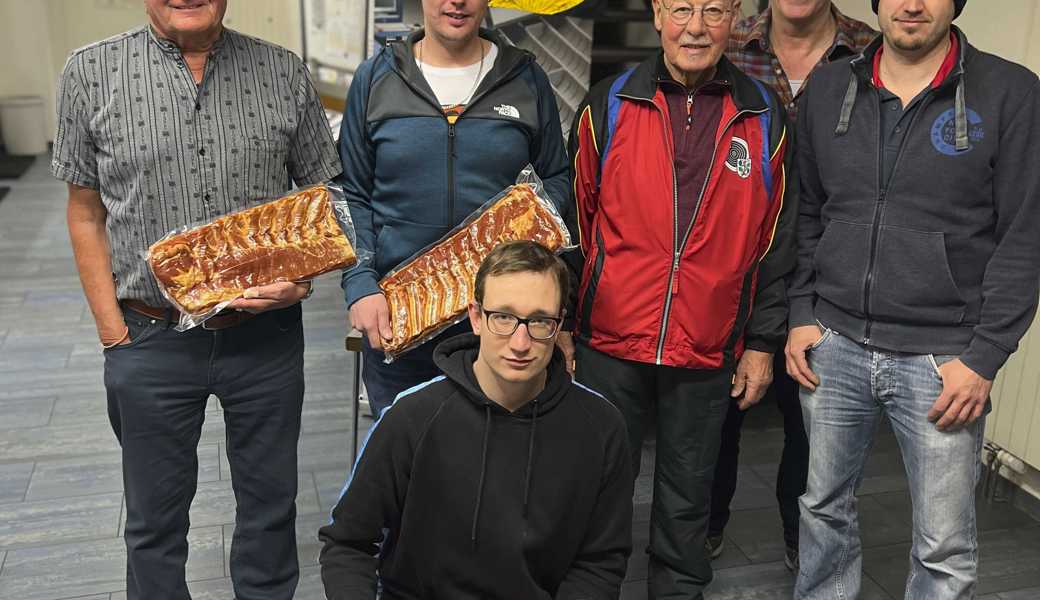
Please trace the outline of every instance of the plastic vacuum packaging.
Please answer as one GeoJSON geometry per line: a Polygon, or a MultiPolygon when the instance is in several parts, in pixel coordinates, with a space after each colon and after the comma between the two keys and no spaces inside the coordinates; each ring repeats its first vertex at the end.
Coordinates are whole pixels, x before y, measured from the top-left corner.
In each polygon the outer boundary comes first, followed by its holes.
{"type": "Polygon", "coordinates": [[[342,188],[324,184],[296,190],[278,199],[244,210],[222,216],[208,223],[189,226],[174,231],[150,246],[144,256],[164,296],[181,314],[176,330],[183,331],[195,327],[222,311],[249,288],[283,281],[304,282],[334,270],[347,269],[357,264],[354,229],[342,188]]]}
{"type": "Polygon", "coordinates": [[[556,207],[545,197],[542,183],[529,165],[521,173],[515,185],[502,191],[438,241],[428,246],[390,271],[379,283],[389,307],[392,340],[382,343],[387,362],[424,343],[465,318],[468,303],[472,297],[476,274],[481,263],[496,245],[505,241],[528,240],[537,242],[555,252],[561,252],[572,247],[568,230],[556,207]]]}

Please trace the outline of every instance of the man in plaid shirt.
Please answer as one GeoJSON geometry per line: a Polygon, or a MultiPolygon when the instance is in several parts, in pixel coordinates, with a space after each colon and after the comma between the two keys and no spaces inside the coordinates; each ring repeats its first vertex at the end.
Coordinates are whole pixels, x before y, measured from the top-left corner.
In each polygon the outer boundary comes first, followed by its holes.
{"type": "MultiPolygon", "coordinates": [[[[796,101],[810,74],[817,66],[861,52],[879,33],[867,24],[845,16],[828,0],[770,0],[769,6],[759,14],[745,19],[734,25],[726,56],[744,72],[776,90],[793,123],[797,110],[796,101]]],[[[806,491],[809,449],[800,406],[797,384],[787,375],[783,357],[778,353],[775,358],[773,381],[769,392],[776,400],[784,419],[785,442],[778,472],[776,492],[783,524],[786,551],[785,563],[790,570],[797,571],[798,562],[799,496],[806,491]]],[[[723,532],[730,515],[729,506],[736,489],[740,431],[745,413],[739,410],[735,402],[730,405],[723,428],[719,455],[714,478],[707,550],[713,558],[721,554],[723,547],[723,532]]]]}

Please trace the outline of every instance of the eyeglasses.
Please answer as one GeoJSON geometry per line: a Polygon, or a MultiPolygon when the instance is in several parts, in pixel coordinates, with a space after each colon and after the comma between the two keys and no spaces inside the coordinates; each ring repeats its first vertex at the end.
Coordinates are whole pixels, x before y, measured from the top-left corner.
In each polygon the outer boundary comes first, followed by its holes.
{"type": "Polygon", "coordinates": [[[661,2],[660,5],[664,11],[668,14],[672,22],[678,25],[687,25],[695,13],[699,10],[703,24],[708,27],[716,27],[722,24],[728,14],[733,12],[731,8],[726,8],[721,4],[710,4],[699,7],[693,7],[684,3],[674,3],[669,6],[661,2]]]}
{"type": "Polygon", "coordinates": [[[522,318],[509,313],[497,311],[491,311],[481,308],[487,321],[489,330],[496,335],[511,336],[518,328],[520,324],[524,324],[530,337],[535,340],[546,340],[552,338],[558,331],[562,322],[562,318],[540,316],[536,317],[522,318]]]}

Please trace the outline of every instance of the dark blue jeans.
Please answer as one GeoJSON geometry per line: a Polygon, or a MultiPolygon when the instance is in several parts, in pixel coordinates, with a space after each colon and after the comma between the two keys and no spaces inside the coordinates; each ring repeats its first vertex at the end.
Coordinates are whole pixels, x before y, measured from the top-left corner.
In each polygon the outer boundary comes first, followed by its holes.
{"type": "Polygon", "coordinates": [[[237,505],[236,524],[229,565],[237,600],[288,600],[293,597],[298,578],[295,526],[297,483],[297,448],[304,391],[303,368],[304,345],[300,306],[296,306],[259,315],[238,326],[213,332],[197,328],[178,334],[169,323],[123,309],[132,342],[105,351],[105,382],[110,422],[121,445],[126,502],[127,596],[129,600],[189,600],[185,579],[185,564],[188,552],[189,507],[197,490],[197,450],[209,395],[217,395],[224,410],[228,456],[237,505]]]}
{"type": "Polygon", "coordinates": [[[373,419],[377,419],[383,410],[391,404],[401,392],[441,375],[440,371],[433,362],[433,354],[437,344],[450,337],[472,331],[469,321],[464,320],[426,343],[400,356],[388,364],[384,362],[385,356],[383,352],[372,349],[368,342],[367,337],[363,338],[363,359],[362,376],[373,419]]]}

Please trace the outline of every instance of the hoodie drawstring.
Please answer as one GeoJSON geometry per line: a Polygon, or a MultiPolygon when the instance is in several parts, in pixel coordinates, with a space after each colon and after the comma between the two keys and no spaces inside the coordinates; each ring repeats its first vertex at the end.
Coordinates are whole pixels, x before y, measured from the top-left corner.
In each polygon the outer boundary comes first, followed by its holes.
{"type": "Polygon", "coordinates": [[[485,404],[485,424],[482,449],[481,468],[476,498],[471,535],[471,543],[474,550],[476,549],[476,543],[478,523],[485,479],[488,447],[491,418],[491,408],[489,404],[485,404]]]}
{"type": "Polygon", "coordinates": [[[835,136],[841,136],[847,133],[850,126],[851,116],[858,91],[858,79],[854,72],[850,77],[849,84],[842,104],[838,123],[835,132],[835,136]]]}
{"type": "Polygon", "coordinates": [[[957,84],[955,99],[955,147],[958,152],[968,151],[969,145],[967,114],[964,86],[965,86],[963,74],[957,84]]]}
{"type": "Polygon", "coordinates": [[[522,516],[526,519],[527,515],[531,475],[533,468],[533,453],[535,441],[535,437],[538,414],[538,401],[537,398],[534,402],[533,414],[531,421],[531,428],[529,442],[529,449],[526,470],[523,509],[522,516]]]}

